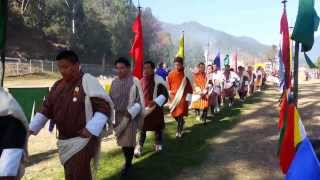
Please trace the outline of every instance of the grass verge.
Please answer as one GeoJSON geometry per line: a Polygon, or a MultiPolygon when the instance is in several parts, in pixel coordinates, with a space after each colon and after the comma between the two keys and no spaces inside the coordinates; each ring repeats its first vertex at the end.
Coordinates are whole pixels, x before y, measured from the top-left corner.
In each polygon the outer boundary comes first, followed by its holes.
{"type": "MultiPolygon", "coordinates": [[[[254,104],[262,100],[260,97],[265,93],[258,93],[247,99],[244,104],[236,103],[232,109],[225,108],[217,115],[211,117],[209,122],[205,126],[200,122],[195,120],[195,115],[190,115],[186,120],[185,132],[182,139],[175,139],[176,126],[176,122],[170,122],[166,124],[164,143],[164,151],[158,154],[153,152],[153,135],[149,135],[146,142],[144,150],[144,156],[134,160],[134,168],[130,179],[149,180],[149,179],[158,180],[167,180],[176,176],[182,169],[189,168],[195,168],[200,165],[207,157],[209,153],[212,149],[207,141],[217,136],[223,131],[231,128],[239,122],[239,117],[242,111],[253,108],[254,104]]],[[[124,162],[124,160],[120,149],[103,154],[100,163],[100,168],[98,174],[98,179],[109,180],[115,180],[119,179],[119,172],[124,162]]]]}

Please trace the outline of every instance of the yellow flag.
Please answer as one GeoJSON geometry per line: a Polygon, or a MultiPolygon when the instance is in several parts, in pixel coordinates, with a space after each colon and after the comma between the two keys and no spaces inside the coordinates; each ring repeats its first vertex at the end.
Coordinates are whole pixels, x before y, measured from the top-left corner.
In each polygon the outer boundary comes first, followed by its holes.
{"type": "Polygon", "coordinates": [[[179,43],[179,47],[178,51],[176,55],[176,57],[180,57],[184,59],[185,56],[184,51],[184,32],[182,32],[182,36],[179,43]]]}

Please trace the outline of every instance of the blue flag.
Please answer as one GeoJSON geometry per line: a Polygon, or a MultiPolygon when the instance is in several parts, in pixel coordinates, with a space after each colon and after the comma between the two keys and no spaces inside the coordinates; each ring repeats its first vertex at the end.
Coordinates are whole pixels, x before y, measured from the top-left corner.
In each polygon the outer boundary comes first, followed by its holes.
{"type": "Polygon", "coordinates": [[[285,69],[282,59],[282,52],[280,48],[279,52],[278,57],[279,55],[279,75],[280,87],[280,91],[282,92],[284,88],[285,80],[285,69]]]}
{"type": "Polygon", "coordinates": [[[312,146],[308,138],[305,138],[300,144],[293,160],[291,164],[285,179],[288,180],[319,180],[320,178],[320,165],[312,146]]]}
{"type": "Polygon", "coordinates": [[[221,68],[221,64],[220,55],[220,51],[219,51],[214,60],[214,61],[213,65],[214,63],[219,71],[221,68]]]}

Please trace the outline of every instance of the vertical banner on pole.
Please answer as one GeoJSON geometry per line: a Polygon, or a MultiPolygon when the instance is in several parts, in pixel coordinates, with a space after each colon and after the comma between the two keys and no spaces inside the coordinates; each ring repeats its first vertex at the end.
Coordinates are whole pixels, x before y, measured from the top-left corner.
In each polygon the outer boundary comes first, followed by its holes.
{"type": "Polygon", "coordinates": [[[319,18],[315,9],[314,6],[315,5],[314,0],[299,0],[299,6],[298,13],[294,28],[292,35],[292,39],[296,41],[295,47],[294,68],[294,86],[295,84],[294,93],[294,100],[297,104],[298,98],[298,77],[299,77],[298,73],[299,67],[298,69],[299,63],[299,44],[301,44],[301,48],[303,52],[307,52],[311,50],[313,46],[314,42],[314,32],[318,29],[319,23],[319,18]]]}

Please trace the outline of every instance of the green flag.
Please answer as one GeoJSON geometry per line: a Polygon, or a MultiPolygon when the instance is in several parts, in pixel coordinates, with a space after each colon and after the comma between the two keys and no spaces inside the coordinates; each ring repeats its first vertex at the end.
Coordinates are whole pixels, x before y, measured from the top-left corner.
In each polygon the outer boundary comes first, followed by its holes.
{"type": "Polygon", "coordinates": [[[225,66],[230,64],[230,59],[228,54],[227,54],[224,59],[224,64],[225,66]]]}
{"type": "Polygon", "coordinates": [[[318,29],[319,23],[319,18],[315,10],[314,5],[314,0],[299,0],[299,8],[297,17],[295,25],[292,36],[292,39],[298,42],[302,43],[302,51],[306,52],[312,49],[314,42],[314,32],[318,29]]]}
{"type": "MultiPolygon", "coordinates": [[[[49,88],[47,87],[45,88],[9,88],[9,91],[12,95],[17,101],[21,106],[27,118],[31,118],[34,112],[40,111],[39,110],[43,102],[45,97],[47,96],[49,92],[49,88]]],[[[29,121],[31,120],[29,119],[28,119],[29,121]]]]}
{"type": "Polygon", "coordinates": [[[318,68],[312,61],[305,52],[304,55],[304,56],[307,63],[309,67],[309,68],[314,69],[318,68]]]}
{"type": "Polygon", "coordinates": [[[7,0],[0,0],[0,49],[3,49],[5,47],[6,37],[6,27],[7,11],[7,0]]]}

